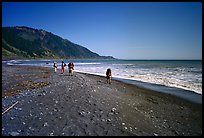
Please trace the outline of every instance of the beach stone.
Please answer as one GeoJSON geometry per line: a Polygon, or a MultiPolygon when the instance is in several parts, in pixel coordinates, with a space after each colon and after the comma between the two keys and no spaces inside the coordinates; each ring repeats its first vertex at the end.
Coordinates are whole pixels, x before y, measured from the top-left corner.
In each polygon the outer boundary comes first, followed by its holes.
{"type": "Polygon", "coordinates": [[[20,133],[22,130],[16,130],[20,133]]]}
{"type": "Polygon", "coordinates": [[[111,113],[108,114],[113,115],[112,111],[111,113]]]}
{"type": "Polygon", "coordinates": [[[152,134],[155,136],[158,136],[158,134],[156,133],[152,134]]]}
{"type": "Polygon", "coordinates": [[[48,126],[48,123],[46,122],[42,125],[44,126],[48,126]]]}
{"type": "Polygon", "coordinates": [[[107,119],[107,122],[111,122],[111,119],[107,119]]]}
{"type": "Polygon", "coordinates": [[[116,108],[112,108],[111,111],[111,112],[115,112],[116,110],[116,108]]]}
{"type": "Polygon", "coordinates": [[[54,136],[54,133],[52,132],[48,135],[50,136],[54,136]]]}
{"type": "Polygon", "coordinates": [[[11,132],[10,135],[13,136],[18,136],[20,134],[17,132],[11,132]]]}

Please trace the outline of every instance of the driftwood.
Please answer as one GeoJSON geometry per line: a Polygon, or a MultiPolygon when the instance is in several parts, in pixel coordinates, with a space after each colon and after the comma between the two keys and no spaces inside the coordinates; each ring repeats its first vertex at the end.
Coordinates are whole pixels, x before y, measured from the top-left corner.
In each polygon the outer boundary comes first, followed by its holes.
{"type": "Polygon", "coordinates": [[[16,102],[8,108],[2,113],[2,115],[15,106],[18,102],[19,101],[16,102]]]}

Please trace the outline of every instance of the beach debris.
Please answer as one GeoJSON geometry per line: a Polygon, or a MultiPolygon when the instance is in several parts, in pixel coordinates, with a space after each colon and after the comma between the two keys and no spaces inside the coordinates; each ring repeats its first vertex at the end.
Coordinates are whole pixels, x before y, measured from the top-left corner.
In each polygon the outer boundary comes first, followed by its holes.
{"type": "Polygon", "coordinates": [[[130,131],[132,131],[132,127],[129,127],[130,131]]]}
{"type": "Polygon", "coordinates": [[[10,135],[13,136],[17,136],[21,133],[15,132],[11,132],[10,135]]]}
{"type": "Polygon", "coordinates": [[[12,120],[16,117],[10,117],[10,120],[12,120]]]}
{"type": "Polygon", "coordinates": [[[122,125],[125,125],[125,123],[122,123],[122,125]]]}
{"type": "Polygon", "coordinates": [[[58,102],[56,99],[55,103],[57,104],[58,102]]]}
{"type": "Polygon", "coordinates": [[[24,125],[27,123],[23,122],[21,123],[24,125]]]}
{"type": "Polygon", "coordinates": [[[125,127],[123,128],[126,130],[129,128],[125,127]]]}
{"type": "Polygon", "coordinates": [[[1,114],[3,115],[4,114],[12,108],[18,103],[18,101],[16,102],[8,108],[1,114]]]}

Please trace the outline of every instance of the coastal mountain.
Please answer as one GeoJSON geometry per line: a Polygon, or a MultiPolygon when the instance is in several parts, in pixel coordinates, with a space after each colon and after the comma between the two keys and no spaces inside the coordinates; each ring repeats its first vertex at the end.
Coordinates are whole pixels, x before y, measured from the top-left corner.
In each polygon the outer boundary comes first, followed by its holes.
{"type": "Polygon", "coordinates": [[[14,59],[19,58],[40,59],[44,59],[42,58],[51,59],[57,59],[61,58],[72,59],[115,59],[111,56],[100,56],[99,54],[95,53],[84,47],[74,43],[66,39],[64,39],[58,36],[44,30],[40,29],[40,30],[27,27],[23,26],[18,26],[20,27],[2,27],[2,59],[14,59]]]}

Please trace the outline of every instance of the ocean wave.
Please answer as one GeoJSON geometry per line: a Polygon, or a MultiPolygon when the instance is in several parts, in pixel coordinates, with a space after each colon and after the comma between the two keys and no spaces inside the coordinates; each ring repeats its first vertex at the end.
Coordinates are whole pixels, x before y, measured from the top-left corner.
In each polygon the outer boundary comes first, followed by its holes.
{"type": "Polygon", "coordinates": [[[76,65],[100,65],[102,63],[73,63],[76,65]]]}
{"type": "Polygon", "coordinates": [[[132,66],[136,64],[113,64],[111,65],[118,66],[132,66]]]}

